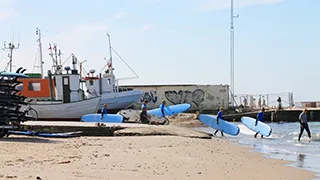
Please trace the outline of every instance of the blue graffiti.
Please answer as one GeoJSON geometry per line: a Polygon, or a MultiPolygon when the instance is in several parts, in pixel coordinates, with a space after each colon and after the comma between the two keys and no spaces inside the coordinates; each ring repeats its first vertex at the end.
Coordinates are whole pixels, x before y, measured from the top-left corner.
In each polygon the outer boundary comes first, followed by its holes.
{"type": "Polygon", "coordinates": [[[149,103],[151,102],[156,103],[158,99],[157,94],[156,96],[157,92],[155,91],[151,91],[149,92],[144,92],[144,93],[140,99],[141,102],[144,102],[146,99],[149,103]]]}

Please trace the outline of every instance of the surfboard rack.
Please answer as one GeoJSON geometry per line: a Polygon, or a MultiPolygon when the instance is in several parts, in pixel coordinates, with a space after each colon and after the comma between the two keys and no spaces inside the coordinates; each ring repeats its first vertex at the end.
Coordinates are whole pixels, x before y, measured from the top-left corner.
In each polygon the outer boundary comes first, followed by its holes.
{"type": "Polygon", "coordinates": [[[25,121],[35,119],[32,117],[27,115],[28,113],[28,107],[24,110],[20,110],[22,106],[28,106],[29,102],[25,102],[26,97],[22,96],[19,89],[15,88],[23,82],[19,81],[18,82],[18,78],[27,78],[28,75],[22,74],[27,70],[20,66],[15,72],[11,72],[1,71],[0,74],[0,137],[4,137],[10,129],[15,130],[20,128],[19,124],[25,121]]]}

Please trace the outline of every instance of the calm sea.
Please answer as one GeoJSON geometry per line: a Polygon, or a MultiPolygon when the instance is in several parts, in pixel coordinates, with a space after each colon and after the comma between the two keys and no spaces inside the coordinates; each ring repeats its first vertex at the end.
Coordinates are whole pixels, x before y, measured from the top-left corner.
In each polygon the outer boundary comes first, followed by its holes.
{"type": "MultiPolygon", "coordinates": [[[[291,163],[290,166],[306,169],[317,173],[317,180],[320,180],[320,122],[309,122],[309,126],[311,133],[312,141],[310,141],[305,130],[303,134],[300,142],[298,142],[298,136],[300,129],[300,123],[268,123],[272,129],[272,133],[269,137],[261,139],[259,134],[256,140],[253,136],[255,133],[240,123],[235,123],[240,129],[240,134],[237,136],[230,136],[226,135],[227,138],[234,142],[244,146],[251,147],[256,151],[262,153],[267,157],[280,159],[292,161],[292,165],[291,163]]],[[[214,130],[210,128],[196,128],[196,129],[207,132],[213,134],[214,130]]],[[[220,132],[216,135],[220,136],[220,132]]]]}

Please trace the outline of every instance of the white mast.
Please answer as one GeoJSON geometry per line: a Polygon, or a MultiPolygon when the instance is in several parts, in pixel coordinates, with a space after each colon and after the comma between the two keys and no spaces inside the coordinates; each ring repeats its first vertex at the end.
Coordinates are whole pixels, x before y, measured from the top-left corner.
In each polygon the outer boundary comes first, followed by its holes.
{"type": "Polygon", "coordinates": [[[43,59],[42,49],[41,34],[41,30],[38,28],[36,28],[36,35],[38,35],[39,50],[40,62],[41,76],[42,79],[44,77],[43,70],[43,62],[44,64],[43,59]]]}
{"type": "Polygon", "coordinates": [[[13,56],[13,50],[15,49],[19,49],[19,44],[20,46],[19,42],[16,47],[14,44],[14,34],[13,37],[12,43],[9,43],[7,47],[6,42],[4,42],[4,46],[3,50],[8,50],[11,52],[8,54],[9,60],[8,64],[9,66],[9,71],[12,72],[12,68],[13,64],[12,66],[13,56]]]}
{"type": "Polygon", "coordinates": [[[233,0],[231,0],[231,16],[230,33],[230,83],[231,101],[231,106],[234,107],[234,18],[238,18],[239,16],[240,15],[234,16],[234,13],[233,8],[234,10],[233,4],[233,0]]]}
{"type": "Polygon", "coordinates": [[[111,66],[110,67],[111,69],[110,70],[111,74],[113,74],[113,70],[112,57],[112,51],[111,40],[110,35],[111,34],[107,33],[109,43],[109,47],[110,59],[111,66]]]}
{"type": "MultiPolygon", "coordinates": [[[[128,64],[117,52],[117,51],[114,50],[111,45],[111,40],[110,35],[111,34],[107,33],[109,43],[110,59],[111,67],[111,71],[110,69],[111,74],[113,74],[113,70],[112,57],[112,50],[126,65],[136,76],[136,77],[125,78],[121,78],[122,81],[123,80],[128,79],[132,79],[139,78],[139,76],[137,74],[128,64]]],[[[121,79],[116,79],[118,80],[116,81],[120,80],[121,79]]]]}

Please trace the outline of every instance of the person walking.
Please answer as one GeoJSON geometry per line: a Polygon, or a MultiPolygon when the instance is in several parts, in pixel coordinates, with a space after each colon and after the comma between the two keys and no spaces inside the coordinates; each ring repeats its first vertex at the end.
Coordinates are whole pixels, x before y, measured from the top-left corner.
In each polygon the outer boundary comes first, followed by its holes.
{"type": "Polygon", "coordinates": [[[306,130],[308,134],[309,139],[311,140],[311,135],[307,120],[307,109],[304,109],[302,113],[299,115],[300,129],[299,138],[298,136],[298,141],[300,141],[302,135],[304,130],[306,130]]]}

